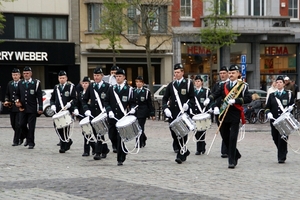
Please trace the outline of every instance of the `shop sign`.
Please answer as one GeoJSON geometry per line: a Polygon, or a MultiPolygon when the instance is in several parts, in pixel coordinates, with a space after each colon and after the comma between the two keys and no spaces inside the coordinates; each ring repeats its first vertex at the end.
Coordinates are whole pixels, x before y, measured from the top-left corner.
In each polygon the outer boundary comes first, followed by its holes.
{"type": "Polygon", "coordinates": [[[265,54],[268,55],[288,55],[289,53],[288,48],[285,46],[266,46],[265,49],[265,54]]]}
{"type": "Polygon", "coordinates": [[[0,60],[11,61],[15,60],[18,61],[48,61],[48,56],[47,52],[38,52],[20,51],[0,51],[0,60]]]}
{"type": "Polygon", "coordinates": [[[203,47],[199,46],[187,46],[187,54],[192,55],[204,55],[211,54],[211,51],[203,47]]]}

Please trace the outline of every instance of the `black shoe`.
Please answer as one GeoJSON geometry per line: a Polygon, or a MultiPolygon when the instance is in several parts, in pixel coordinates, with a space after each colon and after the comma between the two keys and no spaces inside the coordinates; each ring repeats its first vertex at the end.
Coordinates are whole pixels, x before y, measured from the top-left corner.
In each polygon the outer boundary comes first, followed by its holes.
{"type": "Polygon", "coordinates": [[[106,153],[102,153],[101,156],[101,158],[106,158],[108,153],[110,152],[109,148],[106,153]]]}
{"type": "Polygon", "coordinates": [[[12,146],[18,146],[18,144],[17,143],[13,143],[12,146]]]}
{"type": "Polygon", "coordinates": [[[66,146],[68,147],[65,149],[66,151],[70,150],[70,148],[73,143],[74,142],[70,139],[66,146]]]}
{"type": "Polygon", "coordinates": [[[35,147],[33,146],[29,146],[28,149],[33,149],[35,147]]]}
{"type": "Polygon", "coordinates": [[[89,156],[90,154],[86,152],[85,152],[81,155],[84,156],[89,156]]]}
{"type": "Polygon", "coordinates": [[[92,155],[95,155],[95,151],[92,151],[92,155]]]}
{"type": "Polygon", "coordinates": [[[23,139],[20,139],[18,145],[22,145],[23,141],[23,139]]]}
{"type": "Polygon", "coordinates": [[[27,139],[24,144],[25,147],[29,145],[28,144],[27,139]]]}
{"type": "Polygon", "coordinates": [[[199,155],[202,154],[198,151],[196,151],[195,155],[199,155]]]}
{"type": "Polygon", "coordinates": [[[241,155],[239,155],[236,159],[236,164],[235,165],[239,164],[238,163],[238,159],[242,158],[241,157],[241,155]]]}
{"type": "Polygon", "coordinates": [[[230,164],[229,163],[228,168],[233,169],[235,168],[235,164],[230,164]]]}
{"type": "Polygon", "coordinates": [[[174,151],[175,153],[179,153],[179,149],[175,149],[174,151]]]}
{"type": "Polygon", "coordinates": [[[65,150],[64,149],[60,149],[59,152],[60,153],[65,153],[65,150]]]}
{"type": "Polygon", "coordinates": [[[95,160],[101,160],[101,158],[100,154],[96,153],[97,154],[93,157],[94,159],[95,160]]]}
{"type": "Polygon", "coordinates": [[[123,164],[123,162],[118,162],[117,164],[118,166],[122,166],[123,164]]]}
{"type": "Polygon", "coordinates": [[[206,150],[202,151],[201,150],[201,154],[205,154],[206,150]]]}
{"type": "Polygon", "coordinates": [[[222,153],[221,158],[228,158],[228,155],[227,154],[223,154],[222,153]]]}
{"type": "Polygon", "coordinates": [[[180,158],[176,158],[175,161],[176,162],[179,164],[182,164],[182,160],[180,158]]]}
{"type": "Polygon", "coordinates": [[[278,163],[281,164],[285,163],[285,160],[278,160],[278,163]]]}
{"type": "Polygon", "coordinates": [[[58,144],[57,142],[57,146],[60,146],[61,144],[61,140],[58,144]]]}
{"type": "Polygon", "coordinates": [[[113,153],[117,153],[117,149],[115,148],[113,148],[113,153]]]}

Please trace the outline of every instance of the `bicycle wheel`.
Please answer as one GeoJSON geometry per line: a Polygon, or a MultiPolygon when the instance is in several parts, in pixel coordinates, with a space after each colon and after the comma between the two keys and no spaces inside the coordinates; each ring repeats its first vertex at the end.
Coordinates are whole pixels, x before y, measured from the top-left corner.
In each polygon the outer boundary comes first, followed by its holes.
{"type": "Polygon", "coordinates": [[[258,112],[257,117],[258,115],[258,121],[263,124],[267,122],[268,121],[266,115],[264,111],[266,111],[264,109],[260,109],[258,112]]]}

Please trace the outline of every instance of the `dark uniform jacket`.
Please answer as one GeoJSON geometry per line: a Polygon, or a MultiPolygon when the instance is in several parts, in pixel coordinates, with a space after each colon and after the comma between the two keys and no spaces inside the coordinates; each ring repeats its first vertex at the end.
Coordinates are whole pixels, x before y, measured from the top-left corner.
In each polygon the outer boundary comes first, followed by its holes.
{"type": "Polygon", "coordinates": [[[150,90],[146,88],[142,88],[139,92],[138,89],[134,89],[133,95],[133,99],[134,99],[136,105],[138,105],[135,115],[138,118],[146,118],[150,116],[155,116],[155,110],[152,104],[151,95],[151,94],[150,90]]]}
{"type": "MultiPolygon", "coordinates": [[[[215,99],[213,104],[211,105],[214,107],[219,107],[220,109],[221,104],[222,106],[223,100],[221,96],[215,99]]],[[[223,82],[224,83],[223,81],[218,81],[220,82],[215,83],[214,87],[212,88],[211,93],[213,93],[218,90],[219,86],[220,88],[223,82]]]]}
{"type": "Polygon", "coordinates": [[[276,119],[277,118],[282,114],[282,110],[280,109],[278,104],[275,98],[275,97],[279,99],[283,107],[284,108],[285,108],[293,104],[293,97],[291,91],[283,90],[282,94],[279,97],[278,91],[271,93],[268,99],[268,101],[265,108],[265,112],[267,115],[270,111],[272,113],[274,118],[276,119]]]}
{"type": "Polygon", "coordinates": [[[39,80],[31,78],[27,84],[25,81],[26,80],[19,81],[17,90],[16,95],[16,99],[19,99],[20,103],[21,101],[22,106],[25,110],[23,111],[26,113],[37,113],[37,111],[43,111],[42,92],[39,80]]]}
{"type": "Polygon", "coordinates": [[[106,97],[107,92],[110,85],[107,82],[103,81],[100,87],[101,88],[98,88],[98,84],[94,83],[90,83],[89,87],[87,89],[85,94],[83,98],[83,108],[84,112],[90,109],[91,111],[92,116],[96,117],[102,112],[98,104],[98,103],[94,90],[98,93],[99,97],[100,100],[103,108],[105,108],[104,105],[104,101],[106,97]],[[90,107],[87,105],[90,100],[90,107]]]}
{"type": "Polygon", "coordinates": [[[180,83],[179,87],[176,82],[177,81],[174,81],[168,84],[164,95],[162,101],[163,109],[164,109],[168,108],[168,105],[167,104],[169,100],[169,108],[170,110],[172,114],[173,119],[175,119],[178,115],[180,112],[179,106],[175,96],[174,93],[173,85],[178,92],[179,98],[181,101],[182,106],[185,103],[189,100],[188,104],[190,109],[191,108],[193,107],[195,102],[194,97],[194,89],[192,81],[188,81],[187,79],[183,79],[180,83]]]}
{"type": "MultiPolygon", "coordinates": [[[[113,91],[115,91],[118,96],[119,96],[121,103],[123,106],[125,111],[129,111],[130,109],[135,107],[135,103],[133,99],[133,91],[132,87],[126,84],[125,84],[121,91],[118,91],[117,86],[117,85],[112,86],[112,85],[109,87],[104,103],[107,113],[111,112],[112,110],[114,114],[117,119],[121,119],[124,115],[119,106],[116,99],[113,91]]],[[[113,122],[116,120],[109,118],[109,122],[113,122]]]]}
{"type": "MultiPolygon", "coordinates": [[[[241,83],[245,85],[238,97],[234,97],[235,101],[235,104],[239,104],[240,105],[248,103],[250,103],[252,99],[251,95],[248,90],[248,84],[243,82],[244,83],[241,83]]],[[[233,105],[231,107],[229,104],[229,108],[225,117],[224,122],[239,122],[241,117],[241,111],[233,105]]],[[[229,90],[227,91],[231,91],[230,86],[230,81],[227,81],[223,83],[222,82],[219,88],[213,93],[208,97],[212,100],[214,100],[221,96],[223,101],[226,96],[224,86],[229,90]]]]}
{"type": "Polygon", "coordinates": [[[50,99],[50,104],[56,106],[56,112],[59,112],[62,108],[59,100],[59,96],[60,96],[62,100],[63,106],[67,106],[65,105],[72,100],[71,104],[71,108],[67,109],[70,111],[74,111],[74,107],[77,103],[76,94],[76,92],[74,84],[68,82],[64,85],[63,89],[60,85],[60,84],[55,85],[50,99]]]}
{"type": "MultiPolygon", "coordinates": [[[[10,109],[11,112],[19,112],[19,108],[15,106],[15,102],[16,98],[15,99],[16,95],[15,97],[17,90],[18,86],[18,82],[16,86],[15,87],[14,80],[11,80],[8,84],[6,89],[5,100],[6,101],[12,103],[12,105],[10,109]]],[[[22,80],[17,81],[19,82],[22,80]]]]}
{"type": "MultiPolygon", "coordinates": [[[[80,115],[84,116],[84,112],[85,112],[83,108],[83,103],[84,95],[85,95],[84,91],[80,91],[77,95],[77,104],[74,109],[77,108],[79,112],[80,115]]],[[[80,120],[84,117],[79,116],[78,117],[80,120]]],[[[89,108],[89,102],[86,106],[89,108]]]]}
{"type": "MultiPolygon", "coordinates": [[[[205,106],[203,105],[203,101],[204,102],[206,98],[208,98],[210,94],[210,90],[206,88],[201,87],[200,92],[199,90],[199,93],[197,89],[194,90],[195,94],[195,96],[197,99],[202,110],[203,111],[205,112],[206,111],[209,109],[209,105],[207,106],[206,106],[205,110],[203,110],[205,106]]],[[[198,107],[195,99],[195,104],[193,108],[192,109],[192,110],[194,114],[200,114],[201,112],[198,107]]]]}

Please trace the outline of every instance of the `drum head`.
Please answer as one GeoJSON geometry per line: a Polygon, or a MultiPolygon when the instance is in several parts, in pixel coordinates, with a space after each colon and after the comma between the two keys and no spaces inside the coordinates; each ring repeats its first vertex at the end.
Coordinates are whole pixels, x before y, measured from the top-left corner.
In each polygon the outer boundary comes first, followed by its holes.
{"type": "Polygon", "coordinates": [[[80,121],[79,125],[81,125],[79,126],[89,123],[89,116],[88,116],[84,118],[80,121]]]}
{"type": "Polygon", "coordinates": [[[62,111],[58,113],[57,113],[51,117],[54,119],[59,118],[67,114],[68,113],[70,112],[68,111],[62,111]]]}
{"type": "Polygon", "coordinates": [[[136,117],[132,115],[127,115],[129,116],[126,116],[120,119],[116,124],[117,127],[122,127],[126,125],[131,124],[136,120],[136,117]]]}
{"type": "Polygon", "coordinates": [[[192,119],[196,121],[205,119],[210,118],[210,114],[206,113],[201,113],[203,114],[198,114],[192,117],[192,119]]]}
{"type": "Polygon", "coordinates": [[[106,113],[102,113],[100,114],[91,121],[91,123],[98,122],[98,121],[106,118],[107,116],[107,114],[106,113]]]}

